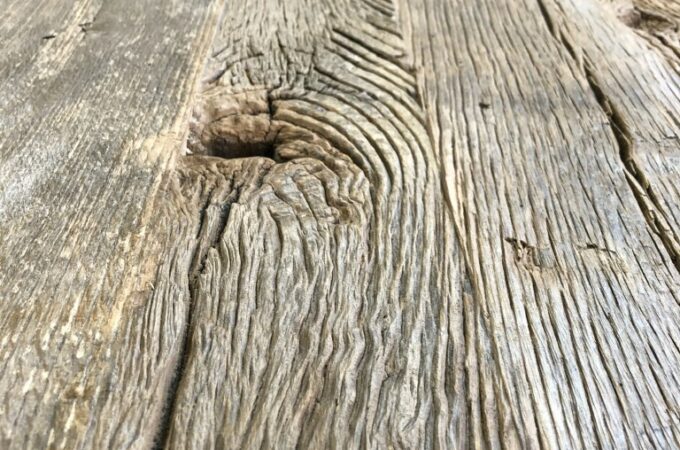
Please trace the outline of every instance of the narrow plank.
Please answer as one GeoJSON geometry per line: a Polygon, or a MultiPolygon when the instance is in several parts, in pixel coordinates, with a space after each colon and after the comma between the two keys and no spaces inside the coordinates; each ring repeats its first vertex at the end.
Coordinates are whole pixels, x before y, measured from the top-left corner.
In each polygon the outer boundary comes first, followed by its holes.
{"type": "MultiPolygon", "coordinates": [[[[463,310],[467,343],[465,387],[468,419],[465,447],[484,448],[678,448],[680,444],[679,400],[680,336],[678,332],[680,277],[659,234],[649,225],[633,192],[612,121],[582,65],[553,32],[564,24],[556,18],[548,24],[545,4],[527,0],[438,1],[424,0],[400,5],[405,22],[412,24],[407,34],[413,43],[415,64],[422,69],[421,89],[445,175],[446,188],[468,266],[474,301],[463,310]]],[[[619,34],[609,30],[608,40],[589,29],[578,37],[603,53],[591,56],[596,67],[611,60],[603,57],[619,34]]],[[[573,23],[583,26],[596,4],[586,1],[569,3],[583,12],[573,23]]],[[[655,170],[656,178],[671,180],[675,175],[671,158],[655,170]]],[[[671,88],[668,79],[645,78],[645,89],[658,91],[671,88]]],[[[621,69],[618,76],[631,77],[657,66],[621,69]]],[[[679,108],[672,98],[663,117],[677,116],[679,108]]],[[[631,101],[636,95],[635,85],[616,94],[631,101]]],[[[598,72],[598,83],[604,86],[618,79],[598,72]]]]}
{"type": "Polygon", "coordinates": [[[153,284],[158,272],[181,270],[161,265],[163,236],[153,232],[156,214],[152,204],[165,168],[179,151],[186,125],[187,102],[214,29],[216,9],[211,1],[171,2],[112,0],[68,2],[53,0],[38,2],[4,2],[0,24],[2,63],[0,67],[0,363],[0,448],[139,448],[151,446],[163,415],[168,387],[176,366],[187,309],[186,295],[174,285],[153,284]]]}

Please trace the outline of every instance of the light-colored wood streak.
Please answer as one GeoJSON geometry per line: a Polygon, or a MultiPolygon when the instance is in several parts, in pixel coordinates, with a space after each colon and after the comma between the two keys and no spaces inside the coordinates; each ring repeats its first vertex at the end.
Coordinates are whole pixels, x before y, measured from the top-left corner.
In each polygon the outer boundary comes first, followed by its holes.
{"type": "MultiPolygon", "coordinates": [[[[554,31],[571,17],[563,15],[546,21],[546,6],[536,1],[421,2],[407,10],[418,65],[423,67],[425,103],[440,137],[436,146],[447,172],[446,183],[474,290],[474,304],[464,310],[464,322],[468,327],[467,380],[469,446],[499,448],[676,448],[680,441],[678,371],[680,360],[678,318],[679,275],[659,235],[649,226],[627,181],[628,176],[612,121],[587,77],[591,78],[554,31]]],[[[665,162],[653,172],[657,179],[674,177],[678,167],[658,148],[652,157],[665,162]]],[[[611,79],[601,67],[611,60],[590,56],[600,84],[611,79]]],[[[676,89],[667,79],[648,78],[638,84],[659,89],[676,89]]],[[[599,45],[586,32],[577,37],[592,46],[599,45]]],[[[631,98],[637,90],[605,95],[631,98]]],[[[591,2],[573,2],[581,7],[599,7],[591,2]]],[[[550,11],[567,11],[562,2],[550,11]]],[[[677,191],[667,190],[668,198],[677,198],[677,191]]],[[[676,102],[668,106],[677,112],[676,102]]]]}

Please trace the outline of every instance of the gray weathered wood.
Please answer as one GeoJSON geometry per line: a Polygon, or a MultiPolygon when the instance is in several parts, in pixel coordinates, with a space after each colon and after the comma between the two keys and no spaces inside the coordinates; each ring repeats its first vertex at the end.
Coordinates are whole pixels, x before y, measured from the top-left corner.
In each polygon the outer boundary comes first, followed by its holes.
{"type": "MultiPolygon", "coordinates": [[[[208,1],[180,2],[133,1],[79,2],[52,1],[34,2],[2,2],[0,26],[0,240],[0,448],[117,448],[149,446],[155,437],[169,385],[176,368],[187,306],[184,293],[175,286],[153,284],[162,269],[161,250],[164,245],[152,228],[156,212],[154,204],[161,174],[175,157],[186,130],[189,94],[196,82],[218,12],[208,1]]],[[[174,273],[179,279],[185,274],[179,266],[174,273]]]]}
{"type": "Polygon", "coordinates": [[[0,11],[0,440],[1,448],[320,448],[680,448],[680,272],[678,6],[670,0],[411,0],[274,1],[264,0],[165,2],[150,0],[6,2],[0,11]]]}

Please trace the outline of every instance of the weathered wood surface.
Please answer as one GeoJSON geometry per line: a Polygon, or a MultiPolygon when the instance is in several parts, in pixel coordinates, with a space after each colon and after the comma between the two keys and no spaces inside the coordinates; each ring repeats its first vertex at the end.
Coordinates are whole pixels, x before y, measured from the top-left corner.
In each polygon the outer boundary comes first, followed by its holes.
{"type": "MultiPolygon", "coordinates": [[[[582,15],[570,10],[585,3],[485,2],[470,3],[458,1],[412,8],[416,23],[426,23],[440,39],[427,39],[413,31],[425,70],[425,91],[433,93],[428,100],[436,112],[441,156],[454,173],[446,178],[474,288],[474,303],[464,312],[474,346],[467,352],[468,431],[473,443],[490,447],[609,448],[672,448],[678,446],[678,326],[678,271],[653,224],[647,223],[637,200],[637,179],[628,172],[627,160],[633,144],[607,109],[607,102],[617,107],[620,115],[631,113],[613,99],[637,94],[637,87],[661,82],[651,77],[621,92],[593,86],[604,83],[607,61],[599,58],[587,65],[571,55],[587,52],[575,40],[560,35],[592,19],[594,28],[604,24],[593,19],[597,11],[612,21],[617,18],[593,2],[582,15]],[[454,74],[451,80],[436,75],[447,69],[454,74]]],[[[677,186],[677,147],[657,148],[651,158],[666,163],[646,172],[650,180],[669,180],[664,186],[677,186]]],[[[669,70],[661,74],[677,82],[678,74],[669,70]]],[[[679,102],[673,96],[666,99],[677,112],[679,102]]],[[[657,89],[675,90],[678,85],[669,82],[657,89]]],[[[677,202],[668,204],[677,215],[677,202]]]]}
{"type": "Polygon", "coordinates": [[[680,59],[678,3],[670,0],[416,0],[256,1],[3,1],[0,16],[0,448],[318,448],[680,448],[680,59]]]}

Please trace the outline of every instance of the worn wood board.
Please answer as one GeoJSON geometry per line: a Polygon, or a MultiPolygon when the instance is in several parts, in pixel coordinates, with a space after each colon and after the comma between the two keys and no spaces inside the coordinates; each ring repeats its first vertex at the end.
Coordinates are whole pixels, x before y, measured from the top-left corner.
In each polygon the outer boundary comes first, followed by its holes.
{"type": "Polygon", "coordinates": [[[257,0],[6,2],[0,11],[0,447],[6,448],[680,448],[680,277],[679,268],[680,90],[677,3],[667,0],[401,0],[290,1],[257,0]]]}

